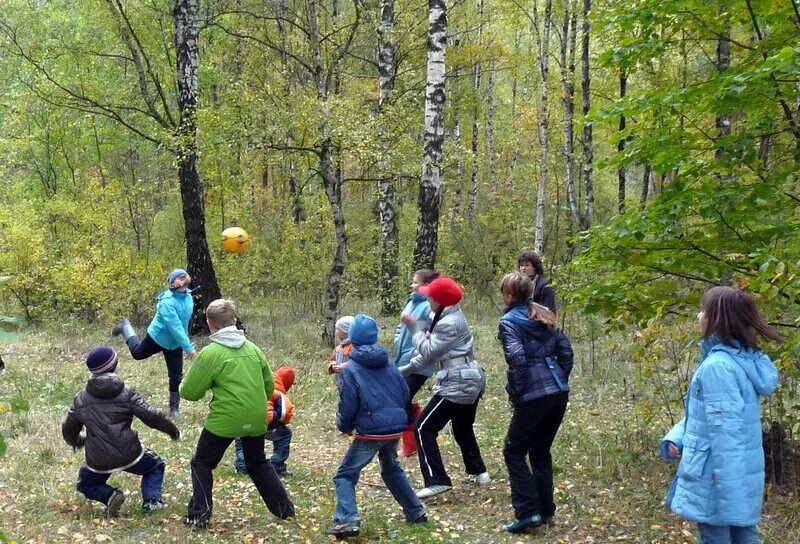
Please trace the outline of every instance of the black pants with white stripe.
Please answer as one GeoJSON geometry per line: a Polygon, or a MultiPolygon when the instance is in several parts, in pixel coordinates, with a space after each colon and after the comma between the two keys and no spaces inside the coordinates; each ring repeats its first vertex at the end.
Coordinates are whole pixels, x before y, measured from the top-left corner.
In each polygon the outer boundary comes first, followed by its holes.
{"type": "Polygon", "coordinates": [[[451,486],[452,482],[446,472],[437,442],[437,436],[447,423],[451,420],[454,438],[460,448],[466,472],[475,475],[485,472],[486,470],[473,429],[477,406],[480,399],[469,405],[457,404],[434,394],[415,423],[415,435],[418,447],[418,454],[422,476],[426,487],[434,485],[444,485],[451,486]]]}

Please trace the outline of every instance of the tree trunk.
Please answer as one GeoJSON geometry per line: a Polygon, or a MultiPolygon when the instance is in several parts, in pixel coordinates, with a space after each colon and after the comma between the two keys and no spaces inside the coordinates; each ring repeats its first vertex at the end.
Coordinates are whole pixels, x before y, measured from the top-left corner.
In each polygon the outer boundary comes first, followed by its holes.
{"type": "MultiPolygon", "coordinates": [[[[452,82],[454,89],[451,93],[452,97],[452,114],[454,119],[453,128],[453,147],[455,150],[455,179],[453,185],[453,196],[451,208],[452,213],[451,220],[452,230],[457,233],[460,228],[461,220],[463,174],[464,172],[461,149],[462,142],[461,138],[460,99],[460,69],[456,66],[453,71],[452,82]]],[[[460,45],[460,40],[456,38],[452,44],[457,52],[460,45]]]]}
{"type": "Polygon", "coordinates": [[[341,179],[333,160],[333,142],[328,133],[328,118],[331,114],[327,103],[328,93],[328,81],[323,64],[323,55],[317,17],[316,0],[306,0],[308,23],[308,35],[311,48],[313,77],[322,111],[321,146],[319,152],[319,168],[326,194],[331,210],[335,236],[334,254],[326,284],[324,319],[322,335],[324,341],[330,345],[335,344],[335,322],[338,315],[341,283],[347,264],[347,240],[341,190],[341,179]]]}
{"type": "MultiPolygon", "coordinates": [[[[618,169],[618,210],[620,214],[625,214],[626,185],[626,167],[621,165],[618,169]]],[[[626,127],[626,119],[624,114],[620,114],[619,125],[619,131],[620,135],[617,147],[618,153],[622,154],[625,148],[627,138],[622,134],[626,127]]],[[[619,82],[619,95],[621,100],[625,98],[627,86],[627,74],[624,69],[620,69],[619,82]]]]}
{"type": "Polygon", "coordinates": [[[327,278],[325,301],[323,340],[332,346],[335,342],[335,325],[338,315],[341,283],[347,263],[347,239],[341,192],[341,183],[334,166],[332,158],[332,143],[329,137],[322,144],[320,155],[320,170],[326,195],[331,207],[335,236],[335,246],[331,269],[327,278]]]}
{"type": "Polygon", "coordinates": [[[591,0],[583,0],[582,55],[582,103],[583,125],[583,153],[584,157],[583,168],[584,194],[584,223],[581,230],[587,230],[593,224],[594,204],[593,177],[593,124],[587,117],[591,108],[590,82],[590,25],[589,16],[591,9],[591,0]]]}
{"type": "MultiPolygon", "coordinates": [[[[721,4],[720,12],[720,16],[724,21],[724,26],[725,30],[719,35],[717,43],[717,54],[716,65],[717,69],[720,73],[726,71],[730,66],[731,56],[730,45],[730,37],[731,25],[727,8],[721,4]]],[[[731,116],[728,114],[717,114],[715,121],[718,141],[726,138],[731,132],[731,116]]],[[[715,150],[715,159],[719,161],[724,158],[726,151],[723,143],[720,143],[715,150]]]]}
{"type": "Polygon", "coordinates": [[[192,333],[207,331],[205,310],[209,302],[221,297],[206,236],[203,187],[197,165],[198,138],[197,119],[198,76],[198,54],[199,0],[176,0],[173,15],[175,30],[178,100],[180,116],[176,137],[178,151],[176,155],[181,192],[187,255],[187,270],[193,279],[193,285],[202,287],[194,294],[195,308],[190,327],[192,333]]]}
{"type": "MultiPolygon", "coordinates": [[[[479,63],[473,60],[472,65],[472,81],[473,85],[472,90],[473,105],[472,114],[472,138],[471,142],[472,158],[471,178],[468,202],[468,217],[471,223],[476,217],[477,197],[479,186],[479,125],[481,96],[480,96],[482,73],[482,69],[479,63]]],[[[483,0],[477,0],[478,29],[478,35],[477,44],[479,48],[482,46],[483,36],[483,17],[484,7],[483,0]]]]}
{"type": "Polygon", "coordinates": [[[546,191],[548,175],[549,127],[549,83],[548,79],[549,73],[549,51],[550,33],[552,21],[552,0],[545,0],[545,12],[539,49],[540,87],[539,121],[538,128],[540,149],[539,160],[539,174],[536,211],[534,250],[541,255],[543,253],[544,239],[545,209],[546,191]]]}
{"type": "Polygon", "coordinates": [[[572,218],[572,223],[576,229],[580,230],[584,222],[580,208],[576,187],[574,143],[574,135],[575,87],[574,83],[575,69],[575,53],[577,33],[577,10],[570,11],[572,2],[565,2],[560,56],[563,93],[564,120],[563,124],[564,140],[564,155],[566,171],[567,198],[572,218]]]}
{"type": "Polygon", "coordinates": [[[648,199],[651,195],[651,189],[653,184],[652,177],[652,169],[650,164],[645,164],[642,183],[641,198],[641,207],[644,208],[648,199]]]}
{"type": "MultiPolygon", "coordinates": [[[[393,181],[388,160],[389,146],[387,129],[384,125],[380,130],[379,141],[380,152],[378,163],[379,180],[378,185],[378,209],[381,228],[382,246],[380,269],[380,283],[381,315],[387,316],[397,314],[400,309],[398,286],[398,233],[393,181]]],[[[379,76],[379,110],[382,112],[389,101],[393,88],[396,69],[395,60],[395,46],[393,40],[394,14],[394,0],[381,0],[381,21],[378,29],[379,43],[377,52],[379,76]]]]}
{"type": "MultiPolygon", "coordinates": [[[[284,160],[288,173],[287,184],[291,201],[291,216],[294,224],[299,224],[305,221],[305,213],[302,201],[302,187],[297,180],[297,170],[294,155],[290,152],[284,160]]],[[[288,101],[292,88],[289,72],[287,53],[286,21],[285,17],[286,9],[285,0],[278,0],[276,20],[279,36],[280,50],[279,54],[282,76],[284,80],[284,99],[288,101]]],[[[292,137],[291,132],[286,132],[285,141],[287,147],[292,146],[292,137]]]]}
{"type": "Polygon", "coordinates": [[[487,106],[486,115],[486,155],[488,175],[489,194],[496,198],[497,195],[497,182],[494,139],[494,118],[495,114],[494,99],[495,77],[494,71],[490,65],[487,86],[487,95],[486,102],[487,106]]]}
{"type": "Polygon", "coordinates": [[[445,0],[429,0],[429,25],[428,36],[425,115],[424,126],[423,161],[418,204],[419,216],[415,250],[413,260],[413,269],[435,267],[438,244],[438,225],[441,207],[443,142],[444,138],[445,70],[446,33],[447,28],[446,5],[445,0]]]}

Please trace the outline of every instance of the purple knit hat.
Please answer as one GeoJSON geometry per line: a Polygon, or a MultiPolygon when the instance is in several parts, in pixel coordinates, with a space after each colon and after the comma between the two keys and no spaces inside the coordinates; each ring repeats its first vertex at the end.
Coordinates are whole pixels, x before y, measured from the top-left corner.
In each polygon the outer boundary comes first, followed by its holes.
{"type": "Polygon", "coordinates": [[[114,372],[117,365],[117,354],[112,348],[105,346],[99,346],[94,348],[88,353],[86,361],[87,366],[93,375],[98,375],[103,373],[114,372]]]}

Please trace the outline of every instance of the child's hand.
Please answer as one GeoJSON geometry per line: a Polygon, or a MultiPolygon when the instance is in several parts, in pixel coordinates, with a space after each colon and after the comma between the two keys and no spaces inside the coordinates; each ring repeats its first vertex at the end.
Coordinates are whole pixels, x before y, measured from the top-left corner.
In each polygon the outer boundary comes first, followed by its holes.
{"type": "Polygon", "coordinates": [[[196,356],[197,352],[195,351],[193,352],[186,352],[185,355],[186,359],[187,359],[190,361],[194,360],[196,356]]]}
{"type": "Polygon", "coordinates": [[[412,315],[408,314],[405,314],[401,316],[401,323],[402,323],[407,327],[411,327],[415,325],[416,324],[416,320],[415,319],[412,315]]]}
{"type": "Polygon", "coordinates": [[[667,446],[667,452],[670,457],[678,459],[682,456],[681,452],[677,445],[672,442],[669,442],[667,446]]]}

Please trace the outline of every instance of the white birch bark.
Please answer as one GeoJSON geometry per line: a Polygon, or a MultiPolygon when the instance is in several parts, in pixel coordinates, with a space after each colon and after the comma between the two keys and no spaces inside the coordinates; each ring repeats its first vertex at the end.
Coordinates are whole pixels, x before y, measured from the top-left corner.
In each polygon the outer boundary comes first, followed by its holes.
{"type": "MultiPolygon", "coordinates": [[[[387,130],[384,125],[379,132],[379,157],[377,166],[379,174],[378,187],[378,210],[381,229],[382,245],[380,268],[381,315],[393,315],[399,311],[398,272],[398,236],[393,179],[390,171],[389,148],[387,130]]],[[[394,0],[381,0],[381,17],[378,33],[379,40],[377,54],[379,77],[379,111],[383,113],[390,100],[396,71],[395,56],[395,45],[393,41],[394,17],[394,0]]]]}
{"type": "Polygon", "coordinates": [[[445,0],[428,0],[429,18],[426,81],[426,91],[422,169],[419,196],[419,216],[415,250],[413,259],[414,269],[435,267],[438,244],[438,225],[441,205],[443,144],[444,136],[445,72],[446,32],[447,28],[446,5],[445,0]]]}
{"type": "Polygon", "coordinates": [[[541,255],[543,253],[544,241],[545,209],[546,192],[548,176],[549,126],[549,57],[550,35],[552,23],[552,0],[545,0],[545,10],[539,42],[540,100],[538,115],[539,157],[539,170],[534,239],[534,251],[541,255]]]}

